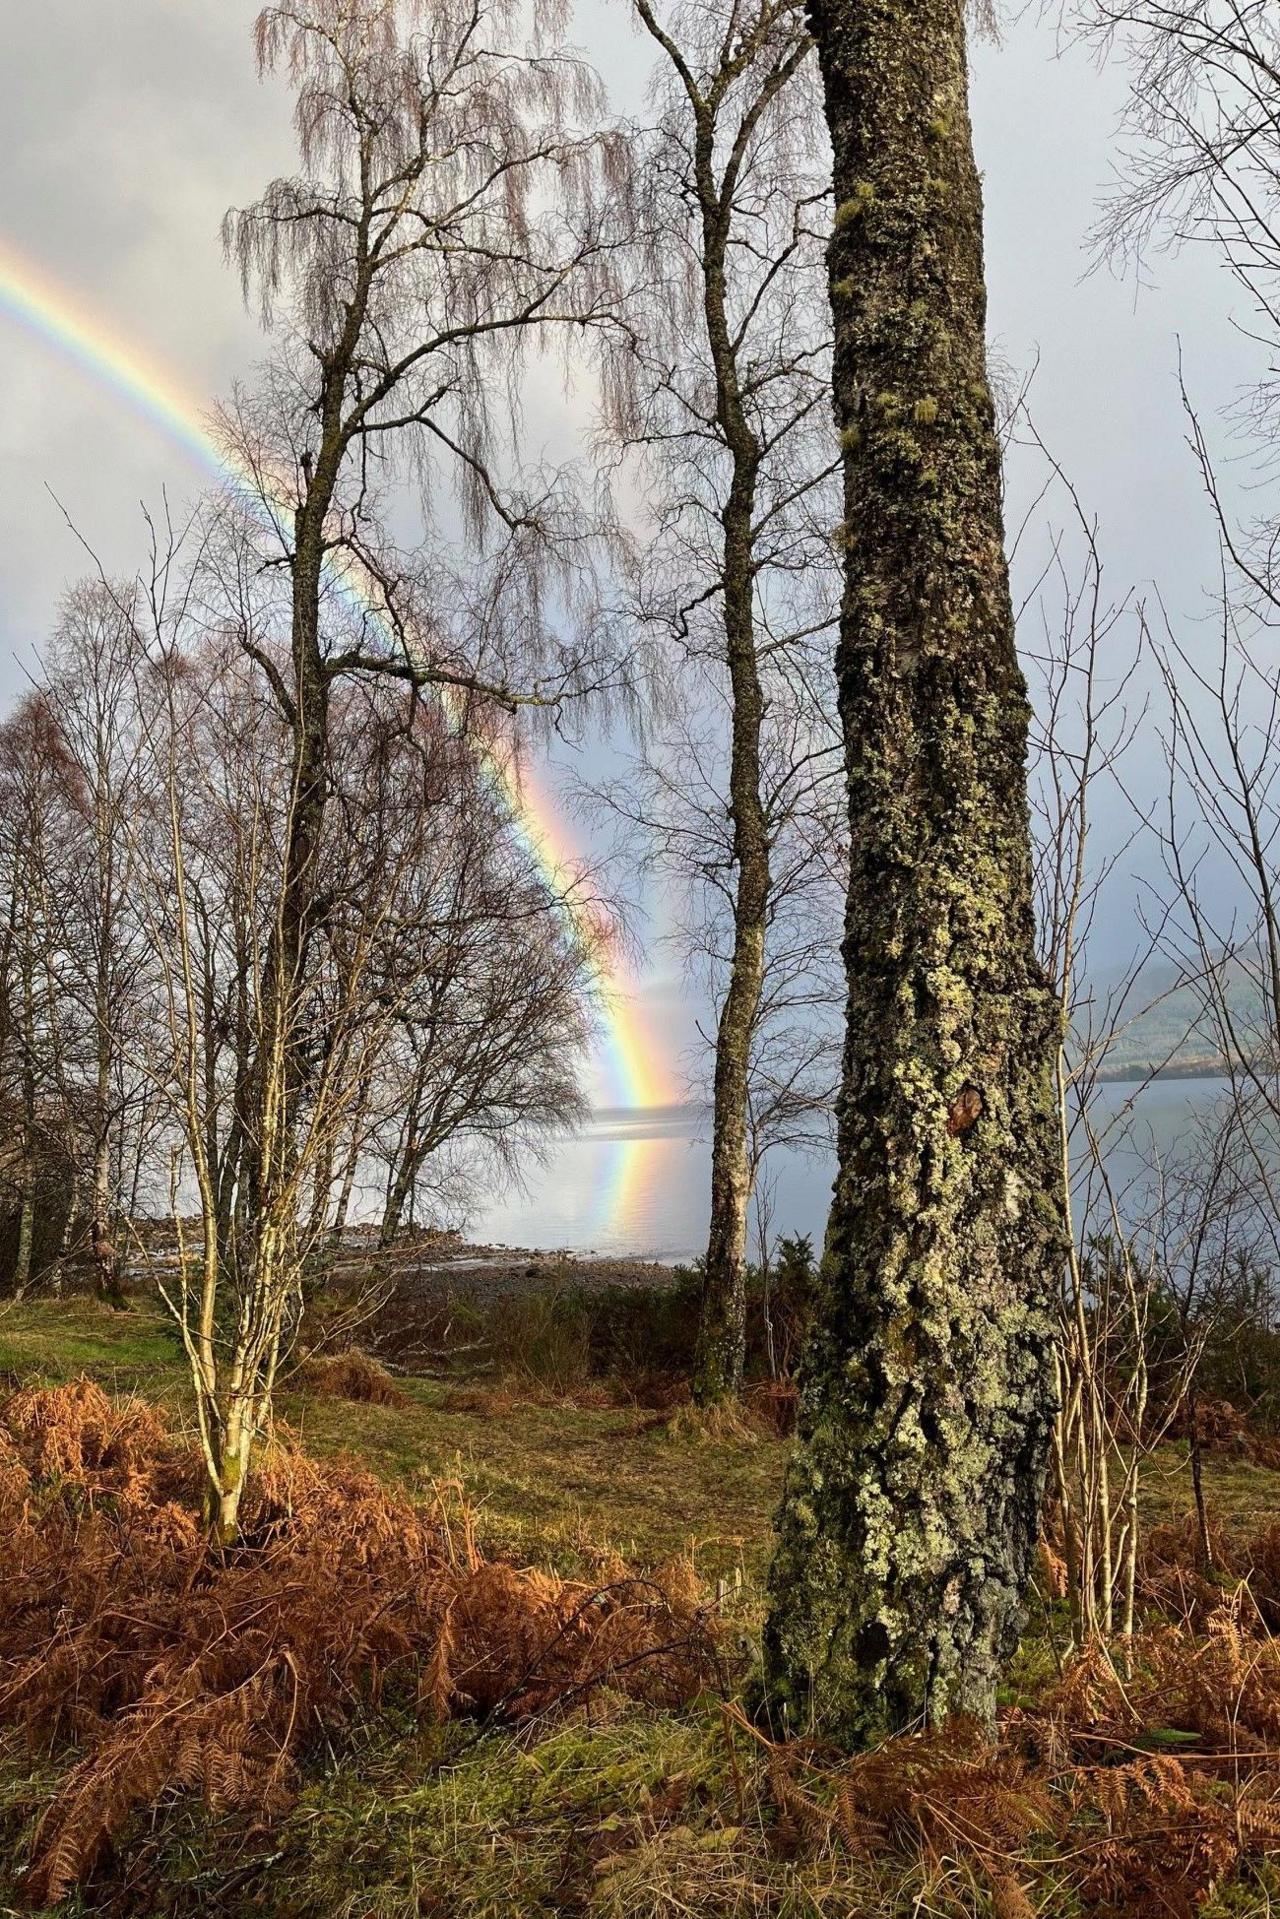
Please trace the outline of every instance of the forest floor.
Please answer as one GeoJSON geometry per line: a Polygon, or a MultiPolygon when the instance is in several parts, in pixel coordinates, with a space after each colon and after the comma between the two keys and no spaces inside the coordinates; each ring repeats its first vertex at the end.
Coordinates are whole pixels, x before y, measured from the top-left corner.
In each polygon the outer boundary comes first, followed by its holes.
{"type": "MultiPolygon", "coordinates": [[[[1121,1848],[1087,1879],[1074,1866],[1081,1829],[1059,1827],[1051,1844],[1030,1784],[975,1842],[938,1827],[927,1791],[841,1825],[816,1783],[806,1792],[713,1687],[672,1708],[601,1691],[576,1710],[538,1712],[522,1725],[424,1724],[402,1699],[384,1698],[305,1751],[288,1807],[270,1821],[204,1807],[191,1791],[164,1794],[58,1914],[266,1914],[271,1919],[489,1919],[570,1913],[601,1919],[677,1919],[677,1915],[987,1915],[999,1919],[1046,1915],[1198,1914],[1207,1919],[1280,1912],[1269,1827],[1249,1838],[1239,1804],[1205,1806],[1198,1775],[1183,1809],[1160,1727],[1131,1738],[1137,1770],[1119,1795],[1080,1812],[1089,1845],[1121,1848]],[[1194,1845],[1158,1837],[1184,1816],[1194,1845]],[[1144,1802],[1142,1832],[1119,1800],[1144,1802]]],[[[417,1503],[459,1486],[471,1508],[482,1555],[580,1579],[614,1555],[643,1572],[687,1554],[718,1608],[722,1641],[744,1671],[761,1617],[770,1533],[789,1443],[761,1428],[710,1436],[682,1419],[593,1386],[561,1392],[509,1372],[469,1370],[465,1354],[438,1377],[399,1375],[394,1405],[335,1398],[296,1376],[281,1394],[280,1417],[316,1458],[350,1458],[417,1503]]],[[[0,1306],[0,1387],[14,1389],[90,1377],[116,1396],[139,1395],[180,1422],[187,1396],[182,1355],[164,1318],[141,1301],[122,1315],[85,1299],[0,1306]]],[[[0,1685],[0,1911],[32,1911],[23,1868],[39,1843],[39,1818],[78,1755],[66,1737],[31,1743],[5,1721],[0,1685]]],[[[1239,1536],[1263,1532],[1274,1520],[1280,1475],[1236,1457],[1210,1460],[1206,1492],[1219,1525],[1239,1536]]],[[[1065,1624],[1060,1603],[1041,1599],[1005,1696],[1014,1719],[1062,1693],[1065,1624]]],[[[1148,1528],[1182,1522],[1191,1502],[1185,1456],[1172,1445],[1152,1460],[1143,1491],[1148,1528]]],[[[1170,1740],[1191,1739],[1189,1706],[1169,1707],[1168,1677],[1154,1720],[1171,1713],[1170,1740]]],[[[1010,1794],[1004,1773],[983,1789],[1010,1794]]]]}

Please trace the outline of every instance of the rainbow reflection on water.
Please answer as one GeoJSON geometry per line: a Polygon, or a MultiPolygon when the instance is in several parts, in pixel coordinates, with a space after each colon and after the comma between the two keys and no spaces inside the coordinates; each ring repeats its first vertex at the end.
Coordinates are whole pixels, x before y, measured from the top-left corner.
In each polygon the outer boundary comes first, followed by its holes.
{"type": "MultiPolygon", "coordinates": [[[[496,1194],[471,1222],[471,1236],[484,1243],[674,1260],[691,1258],[705,1249],[708,1214],[710,1114],[702,1107],[666,1104],[647,1108],[599,1108],[586,1128],[555,1146],[546,1166],[529,1170],[524,1190],[496,1194]]],[[[832,1167],[827,1159],[779,1153],[773,1169],[777,1179],[776,1230],[809,1233],[820,1243],[829,1197],[832,1167]]]]}
{"type": "MultiPolygon", "coordinates": [[[[693,1257],[705,1248],[708,1215],[710,1114],[697,1105],[599,1109],[586,1129],[557,1145],[545,1167],[531,1171],[525,1193],[496,1194],[470,1224],[473,1238],[515,1247],[673,1260],[693,1257]]],[[[1223,1093],[1222,1081],[1157,1081],[1143,1090],[1131,1128],[1115,1133],[1108,1150],[1114,1184],[1138,1207],[1145,1203],[1142,1170],[1153,1152],[1169,1151],[1194,1121],[1202,1122],[1223,1093]]],[[[774,1187],[771,1235],[806,1233],[821,1248],[834,1172],[834,1153],[807,1155],[779,1149],[768,1161],[774,1187]]],[[[1102,1086],[1097,1097],[1101,1124],[1128,1107],[1135,1088],[1120,1084],[1102,1086]]]]}

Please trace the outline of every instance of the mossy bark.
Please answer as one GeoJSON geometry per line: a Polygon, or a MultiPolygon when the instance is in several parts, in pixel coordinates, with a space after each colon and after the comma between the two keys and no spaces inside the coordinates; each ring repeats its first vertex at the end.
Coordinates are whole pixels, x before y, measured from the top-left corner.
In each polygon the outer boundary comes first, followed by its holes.
{"type": "Polygon", "coordinates": [[[1051,1081],[1059,1015],[1035,960],[1025,759],[1029,707],[1017,659],[1002,533],[1001,466],[986,368],[981,198],[968,115],[963,0],[810,0],[835,157],[836,216],[829,258],[835,333],[835,401],[844,454],[847,574],[837,661],[851,820],[846,942],[848,1021],[839,1124],[839,1168],[802,1388],[797,1446],[780,1511],[765,1642],[768,1700],[776,1718],[858,1745],[886,1730],[960,1711],[991,1718],[998,1674],[1020,1631],[1054,1410],[1051,1303],[1063,1241],[1051,1081]]]}

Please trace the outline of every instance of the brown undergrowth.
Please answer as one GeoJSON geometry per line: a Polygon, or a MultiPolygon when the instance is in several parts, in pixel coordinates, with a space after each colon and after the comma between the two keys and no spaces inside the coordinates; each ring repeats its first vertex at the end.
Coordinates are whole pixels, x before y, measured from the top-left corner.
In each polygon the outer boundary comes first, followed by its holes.
{"type": "Polygon", "coordinates": [[[777,1816],[768,1840],[774,1856],[813,1858],[834,1853],[867,1866],[893,1857],[938,1912],[990,1910],[996,1919],[1031,1919],[1063,1909],[1108,1919],[1193,1919],[1216,1893],[1280,1847],[1280,1524],[1243,1536],[1216,1522],[1210,1528],[1213,1568],[1197,1563],[1202,1549],[1193,1515],[1149,1532],[1139,1579],[1146,1627],[1130,1641],[1091,1645],[1065,1663],[1054,1681],[1001,1713],[996,1741],[965,1722],[895,1738],[852,1760],[805,1739],[772,1744],[733,1706],[725,1708],[727,1724],[758,1744],[777,1816]]]}
{"type": "Polygon", "coordinates": [[[768,1748],[768,1775],[779,1818],[773,1845],[796,1852],[835,1847],[864,1862],[895,1855],[910,1862],[947,1911],[958,1878],[982,1888],[997,1919],[1034,1919],[1070,1897],[1072,1910],[1117,1919],[1192,1919],[1214,1890],[1252,1861],[1280,1852],[1280,1642],[1246,1629],[1234,1607],[1220,1609],[1199,1639],[1174,1626],[1142,1634],[1126,1650],[1121,1664],[1100,1646],[1084,1651],[1039,1701],[1007,1710],[994,1745],[974,1726],[955,1721],[940,1731],[901,1736],[849,1762],[800,1742],[768,1748]]]}
{"type": "Polygon", "coordinates": [[[1239,1532],[1210,1517],[1208,1524],[1209,1559],[1193,1512],[1178,1520],[1151,1527],[1145,1538],[1139,1569],[1139,1592],[1148,1611],[1158,1611],[1191,1630],[1199,1630],[1229,1602],[1246,1628],[1269,1633],[1280,1631],[1280,1521],[1253,1532],[1239,1532]]]}
{"type": "Polygon", "coordinates": [[[18,1392],[0,1413],[0,1720],[25,1726],[32,1741],[71,1740],[79,1752],[40,1824],[26,1890],[34,1902],[56,1902],[122,1837],[132,1818],[177,1789],[200,1793],[208,1805],[270,1822],[289,1801],[298,1759],[394,1692],[428,1720],[469,1713],[501,1724],[580,1702],[601,1687],[656,1706],[678,1706],[721,1676],[714,1629],[685,1562],[641,1578],[618,1561],[603,1562],[597,1582],[567,1580],[481,1557],[458,1487],[444,1485],[424,1510],[348,1462],[319,1464],[286,1442],[273,1445],[243,1503],[241,1544],[214,1554],[196,1515],[201,1463],[154,1409],[136,1400],[115,1406],[99,1386],[84,1378],[59,1387],[18,1392]]]}
{"type": "MultiPolygon", "coordinates": [[[[1259,1425],[1249,1414],[1223,1399],[1202,1399],[1197,1402],[1194,1414],[1199,1441],[1205,1452],[1240,1458],[1272,1470],[1280,1470],[1280,1437],[1259,1425]]],[[[1190,1437],[1191,1413],[1183,1403],[1166,1423],[1166,1434],[1170,1439],[1185,1440],[1190,1437]]]]}
{"type": "Polygon", "coordinates": [[[308,1358],[299,1369],[300,1382],[308,1393],[361,1403],[402,1408],[409,1404],[409,1396],[379,1361],[355,1346],[339,1353],[308,1358]]]}
{"type": "Polygon", "coordinates": [[[271,1449],[245,1505],[245,1537],[237,1550],[212,1556],[197,1518],[200,1462],[155,1408],[79,1380],[57,1389],[19,1391],[0,1411],[0,1722],[24,1726],[63,1771],[48,1785],[25,1891],[34,1903],[54,1902],[112,1850],[129,1867],[146,1855],[164,1878],[168,1824],[140,1816],[180,1795],[231,1817],[206,1825],[211,1861],[232,1844],[236,1884],[255,1867],[243,1837],[285,1816],[270,1844],[291,1846],[287,1895],[267,1909],[284,1914],[546,1911],[546,1897],[485,1906],[472,1882],[511,1870],[556,1887],[554,1910],[600,1919],[829,1912],[1157,1919],[1262,1912],[1245,1884],[1280,1842],[1280,1528],[1245,1537],[1212,1528],[1213,1570],[1200,1566],[1191,1525],[1152,1528],[1141,1568],[1146,1627],[1131,1644],[1086,1650],[1047,1679],[1045,1645],[1031,1651],[1036,1682],[1003,1711],[995,1744],[969,1725],[900,1737],[853,1761],[804,1739],[772,1744],[728,1698],[717,1635],[683,1562],[646,1579],[603,1557],[595,1580],[564,1580],[480,1555],[458,1487],[442,1484],[427,1507],[414,1506],[346,1461],[323,1467],[286,1442],[271,1449]],[[369,1729],[407,1728],[407,1717],[475,1720],[411,1738],[441,1742],[448,1765],[359,1772],[369,1729]],[[649,1743],[655,1773],[638,1800],[628,1784],[649,1743]],[[319,1831],[333,1823],[331,1877],[315,1867],[319,1831]],[[375,1821],[386,1821],[385,1861],[368,1863],[375,1821]],[[473,1819],[464,1817],[469,1779],[485,1781],[473,1819]],[[421,1903],[438,1879],[441,1905],[421,1903]]]}

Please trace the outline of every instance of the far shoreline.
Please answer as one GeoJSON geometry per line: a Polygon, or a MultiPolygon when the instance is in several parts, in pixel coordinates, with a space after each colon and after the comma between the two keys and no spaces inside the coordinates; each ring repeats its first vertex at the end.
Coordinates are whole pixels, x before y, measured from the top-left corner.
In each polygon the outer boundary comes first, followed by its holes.
{"type": "Polygon", "coordinates": [[[1157,1066],[1154,1062],[1099,1068],[1095,1076],[1097,1083],[1118,1084],[1140,1084],[1148,1082],[1191,1082],[1209,1079],[1225,1079],[1229,1077],[1228,1063],[1223,1058],[1202,1062],[1198,1061],[1157,1066]]]}

